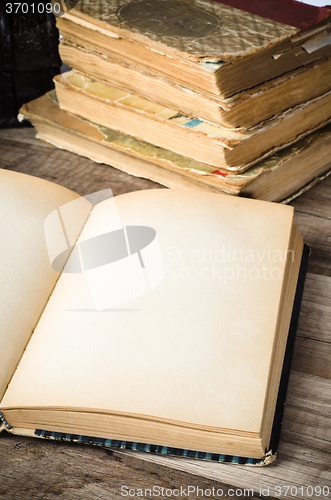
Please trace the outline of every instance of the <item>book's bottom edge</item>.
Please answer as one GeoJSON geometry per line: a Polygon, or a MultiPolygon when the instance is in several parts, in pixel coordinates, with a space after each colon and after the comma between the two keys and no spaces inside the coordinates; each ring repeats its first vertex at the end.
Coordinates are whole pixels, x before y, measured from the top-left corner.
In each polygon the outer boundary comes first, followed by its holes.
{"type": "Polygon", "coordinates": [[[271,450],[264,455],[264,457],[258,459],[254,458],[203,452],[149,444],[96,437],[37,429],[34,430],[30,429],[10,427],[2,418],[2,424],[0,431],[5,430],[12,434],[29,437],[34,437],[51,440],[67,442],[73,442],[81,444],[88,444],[108,448],[115,450],[130,450],[143,452],[165,456],[172,456],[203,460],[222,463],[230,463],[239,465],[256,466],[265,466],[270,464],[276,459],[277,453],[273,453],[271,450]]]}
{"type": "Polygon", "coordinates": [[[287,388],[297,326],[301,302],[310,252],[309,245],[304,245],[296,292],[283,367],[273,426],[272,433],[269,445],[270,449],[262,458],[255,458],[204,452],[136,442],[87,436],[83,435],[38,429],[31,429],[12,427],[6,420],[0,410],[0,433],[5,430],[12,434],[33,437],[69,442],[75,442],[83,444],[90,444],[108,448],[124,450],[132,450],[157,454],[204,460],[216,462],[225,462],[236,464],[254,466],[263,466],[271,464],[276,458],[283,416],[287,388]]]}

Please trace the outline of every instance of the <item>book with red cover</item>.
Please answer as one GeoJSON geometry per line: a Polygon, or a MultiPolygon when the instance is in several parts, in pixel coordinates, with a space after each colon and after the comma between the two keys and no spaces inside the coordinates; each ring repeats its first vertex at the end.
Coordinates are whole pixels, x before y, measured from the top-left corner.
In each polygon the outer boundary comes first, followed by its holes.
{"type": "Polygon", "coordinates": [[[213,0],[215,1],[271,20],[298,28],[300,30],[306,30],[330,17],[331,13],[331,6],[328,5],[320,7],[293,0],[253,0],[249,2],[242,0],[218,0],[213,0]]]}

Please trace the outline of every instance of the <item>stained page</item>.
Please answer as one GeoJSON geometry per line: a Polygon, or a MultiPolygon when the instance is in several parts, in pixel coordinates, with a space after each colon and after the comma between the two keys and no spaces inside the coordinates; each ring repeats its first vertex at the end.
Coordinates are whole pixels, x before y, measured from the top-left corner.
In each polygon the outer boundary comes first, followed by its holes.
{"type": "Polygon", "coordinates": [[[0,211],[1,215],[0,234],[0,253],[1,257],[0,268],[1,281],[0,294],[0,397],[2,396],[11,376],[52,290],[59,275],[50,266],[45,243],[44,230],[44,221],[48,214],[58,206],[75,199],[78,195],[60,186],[34,177],[5,170],[0,170],[0,211]]]}

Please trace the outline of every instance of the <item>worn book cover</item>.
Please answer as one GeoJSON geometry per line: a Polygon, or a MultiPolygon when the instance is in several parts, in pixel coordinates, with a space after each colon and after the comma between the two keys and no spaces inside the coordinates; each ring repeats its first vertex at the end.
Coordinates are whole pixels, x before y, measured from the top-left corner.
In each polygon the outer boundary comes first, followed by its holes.
{"type": "Polygon", "coordinates": [[[249,8],[242,2],[225,2],[198,0],[189,3],[179,0],[144,0],[138,1],[116,0],[93,3],[82,0],[74,9],[58,18],[58,26],[65,39],[88,50],[98,52],[121,61],[150,69],[191,87],[225,97],[229,96],[316,60],[330,53],[331,46],[330,23],[331,9],[308,6],[292,0],[284,0],[281,4],[270,0],[263,9],[258,2],[250,2],[249,8]],[[289,16],[284,15],[287,7],[289,16]]]}
{"type": "Polygon", "coordinates": [[[190,2],[167,0],[140,0],[136,1],[118,0],[103,0],[93,3],[86,0],[81,0],[64,18],[72,19],[75,15],[77,20],[94,22],[97,28],[109,30],[110,34],[126,36],[152,46],[159,44],[168,53],[178,53],[193,60],[210,60],[217,59],[228,60],[241,56],[245,56],[287,40],[301,31],[301,35],[307,30],[330,18],[331,9],[314,7],[291,0],[279,2],[268,0],[263,8],[258,1],[247,2],[239,1],[219,1],[197,0],[190,2]]]}

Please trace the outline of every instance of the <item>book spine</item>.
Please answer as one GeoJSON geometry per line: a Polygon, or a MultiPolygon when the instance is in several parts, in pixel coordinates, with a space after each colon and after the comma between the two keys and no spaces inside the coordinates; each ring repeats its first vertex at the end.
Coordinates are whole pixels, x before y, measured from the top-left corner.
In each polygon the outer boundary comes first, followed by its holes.
{"type": "Polygon", "coordinates": [[[165,446],[125,441],[87,436],[75,434],[47,431],[45,430],[36,429],[34,433],[34,437],[41,437],[45,439],[49,439],[68,442],[76,442],[82,444],[87,444],[115,449],[141,451],[154,454],[175,456],[216,462],[237,464],[238,465],[263,466],[272,463],[275,459],[277,455],[269,452],[262,458],[258,459],[243,457],[220,454],[201,452],[192,450],[179,449],[165,446]]]}
{"type": "Polygon", "coordinates": [[[10,425],[5,419],[1,411],[0,412],[0,419],[3,425],[9,430],[12,428],[10,425]]]}

